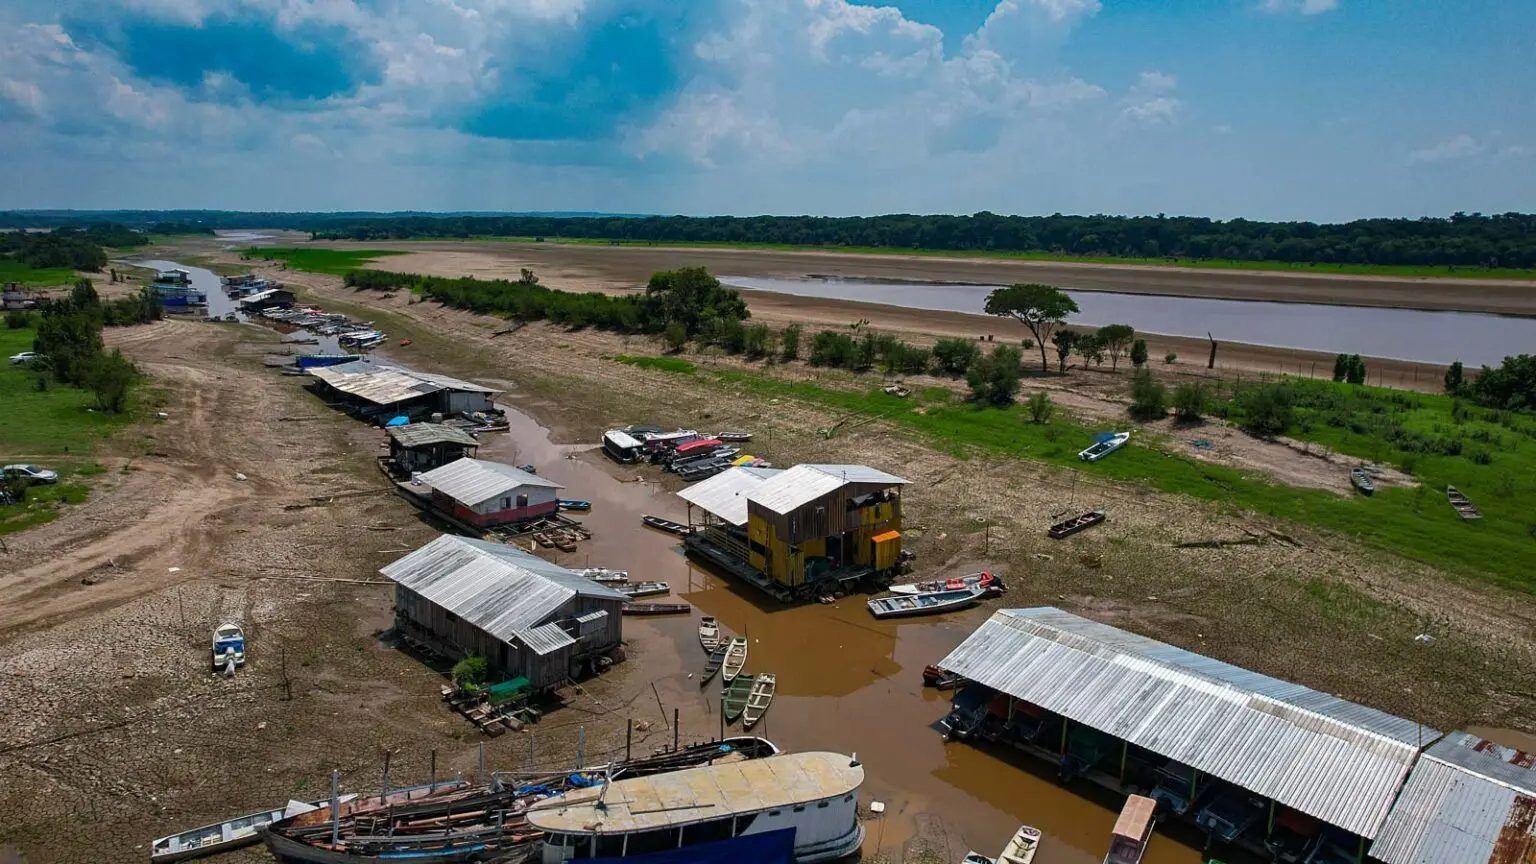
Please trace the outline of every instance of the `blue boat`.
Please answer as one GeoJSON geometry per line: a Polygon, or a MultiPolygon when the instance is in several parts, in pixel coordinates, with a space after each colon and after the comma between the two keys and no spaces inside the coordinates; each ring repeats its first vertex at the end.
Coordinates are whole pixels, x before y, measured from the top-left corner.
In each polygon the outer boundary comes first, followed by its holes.
{"type": "Polygon", "coordinates": [[[910,595],[903,595],[869,600],[866,604],[876,619],[943,613],[965,608],[975,603],[988,593],[987,589],[977,587],[910,595]]]}
{"type": "Polygon", "coordinates": [[[591,510],[592,506],[591,501],[572,499],[558,499],[558,509],[564,511],[570,511],[585,512],[591,510]]]}

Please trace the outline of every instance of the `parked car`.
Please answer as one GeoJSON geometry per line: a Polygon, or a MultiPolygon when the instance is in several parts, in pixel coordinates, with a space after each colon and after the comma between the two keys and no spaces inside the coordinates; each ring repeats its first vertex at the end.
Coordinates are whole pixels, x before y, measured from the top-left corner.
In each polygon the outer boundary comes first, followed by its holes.
{"type": "Polygon", "coordinates": [[[0,469],[5,475],[24,478],[34,483],[52,484],[58,482],[59,476],[55,471],[28,464],[14,464],[7,465],[0,469]]]}
{"type": "Polygon", "coordinates": [[[45,359],[44,355],[33,351],[25,351],[12,356],[8,359],[11,365],[22,365],[45,359]]]}

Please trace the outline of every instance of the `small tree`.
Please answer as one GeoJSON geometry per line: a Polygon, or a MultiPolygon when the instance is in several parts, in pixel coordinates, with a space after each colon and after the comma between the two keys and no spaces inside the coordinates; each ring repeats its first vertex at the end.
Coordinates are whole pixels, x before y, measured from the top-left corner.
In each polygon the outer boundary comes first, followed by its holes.
{"type": "Polygon", "coordinates": [[[1289,428],[1294,420],[1294,395],[1288,385],[1254,385],[1240,392],[1236,400],[1243,416],[1242,426],[1254,434],[1267,436],[1281,434],[1289,428]]]}
{"type": "Polygon", "coordinates": [[[992,291],[987,298],[984,310],[989,315],[1014,318],[1029,329],[1040,349],[1042,371],[1048,371],[1048,366],[1045,345],[1056,328],[1065,322],[1067,317],[1080,311],[1074,300],[1060,289],[1045,284],[1032,283],[1014,285],[992,291]]]}
{"type": "Polygon", "coordinates": [[[1166,365],[1172,365],[1177,361],[1178,355],[1172,351],[1164,355],[1164,361],[1166,365]]]}
{"type": "Polygon", "coordinates": [[[981,354],[980,347],[973,340],[956,337],[938,338],[932,351],[937,366],[941,372],[952,375],[961,376],[965,375],[981,354]]]}
{"type": "Polygon", "coordinates": [[[974,399],[979,402],[995,405],[1006,405],[1013,401],[1018,391],[1022,358],[1020,350],[1010,345],[1000,345],[971,366],[966,377],[974,399]]]}
{"type": "Polygon", "coordinates": [[[1136,339],[1133,343],[1130,352],[1130,357],[1131,361],[1135,367],[1139,368],[1147,364],[1149,356],[1146,341],[1142,339],[1136,339]]]}
{"type": "Polygon", "coordinates": [[[744,352],[749,358],[760,359],[768,353],[770,345],[771,332],[766,324],[757,323],[746,327],[744,331],[744,352]]]}
{"type": "Polygon", "coordinates": [[[1444,380],[1445,391],[1450,394],[1455,395],[1461,394],[1465,387],[1464,376],[1464,368],[1462,362],[1458,360],[1452,363],[1445,373],[1444,380]]]}
{"type": "Polygon", "coordinates": [[[1344,382],[1348,376],[1350,368],[1350,359],[1348,355],[1341,353],[1336,356],[1333,367],[1332,378],[1334,382],[1344,382]]]}
{"type": "Polygon", "coordinates": [[[1367,372],[1366,365],[1361,357],[1357,354],[1348,357],[1348,367],[1346,375],[1346,381],[1351,384],[1364,384],[1367,376],[1367,372]]]}
{"type": "Polygon", "coordinates": [[[1144,422],[1162,418],[1167,412],[1168,396],[1166,387],[1153,379],[1150,370],[1142,369],[1137,371],[1133,378],[1131,394],[1132,398],[1130,413],[1136,419],[1144,422]]]}
{"type": "Polygon", "coordinates": [[[687,345],[688,335],[686,326],[681,320],[674,320],[668,323],[663,333],[663,337],[669,351],[674,353],[679,352],[687,345]]]}
{"type": "Polygon", "coordinates": [[[1068,360],[1074,351],[1080,335],[1070,330],[1061,329],[1056,331],[1051,337],[1056,349],[1059,365],[1059,371],[1064,373],[1067,368],[1068,360]]]}
{"type": "Polygon", "coordinates": [[[802,328],[801,324],[795,322],[786,326],[780,335],[781,351],[781,359],[786,362],[798,359],[802,328]]]}
{"type": "Polygon", "coordinates": [[[1179,420],[1191,422],[1201,419],[1207,410],[1209,403],[1209,395],[1205,386],[1202,382],[1185,382],[1175,388],[1173,396],[1173,405],[1176,415],[1179,420]]]}
{"type": "Polygon", "coordinates": [[[520,276],[519,283],[525,286],[533,286],[539,284],[539,278],[533,270],[526,268],[520,268],[520,276]]]}
{"type": "Polygon", "coordinates": [[[1036,391],[1030,395],[1025,404],[1026,410],[1032,422],[1039,424],[1048,423],[1054,412],[1054,403],[1045,391],[1036,391]]]}
{"type": "Polygon", "coordinates": [[[1135,336],[1134,328],[1126,324],[1111,324],[1100,328],[1095,335],[1104,352],[1109,358],[1112,365],[1112,371],[1117,370],[1118,360],[1131,350],[1135,336]]]}
{"type": "Polygon", "coordinates": [[[463,689],[476,689],[485,685],[489,675],[489,663],[485,657],[477,655],[471,655],[462,659],[453,667],[452,672],[453,679],[456,685],[463,689]]]}
{"type": "Polygon", "coordinates": [[[95,395],[99,409],[111,413],[120,413],[126,406],[129,392],[138,372],[133,364],[123,356],[120,350],[115,349],[109,354],[98,354],[85,364],[82,384],[95,395]]]}
{"type": "Polygon", "coordinates": [[[1090,363],[1096,367],[1101,367],[1106,355],[1106,347],[1096,334],[1081,334],[1076,341],[1076,353],[1083,358],[1085,370],[1090,363]]]}

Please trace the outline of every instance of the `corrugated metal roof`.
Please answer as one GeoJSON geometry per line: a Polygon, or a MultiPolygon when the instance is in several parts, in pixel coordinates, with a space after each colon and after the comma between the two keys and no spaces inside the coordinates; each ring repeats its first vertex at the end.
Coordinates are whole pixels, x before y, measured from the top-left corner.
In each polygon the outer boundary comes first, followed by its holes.
{"type": "Polygon", "coordinates": [[[442,424],[424,423],[414,423],[404,426],[391,427],[386,430],[392,439],[404,447],[415,447],[443,443],[453,443],[468,446],[478,446],[479,442],[465,431],[459,428],[442,424]]]}
{"type": "Polygon", "coordinates": [[[1250,790],[1366,838],[1374,837],[1413,761],[1420,740],[1431,741],[1441,733],[1413,722],[1051,608],[1000,610],[939,664],[944,668],[1250,790]]]}
{"type": "Polygon", "coordinates": [[[601,630],[606,624],[608,613],[604,610],[597,610],[577,616],[578,633],[582,636],[586,636],[593,632],[601,630]]]}
{"type": "Polygon", "coordinates": [[[506,464],[465,457],[422,474],[419,479],[436,490],[468,506],[472,507],[522,487],[564,488],[557,483],[506,464]]]}
{"type": "Polygon", "coordinates": [[[862,465],[801,464],[786,470],[762,484],[749,496],[750,500],[775,513],[785,514],[846,484],[878,484],[884,486],[905,485],[911,481],[862,465]]]}
{"type": "Polygon", "coordinates": [[[494,389],[448,376],[432,373],[419,372],[411,370],[402,370],[409,374],[424,381],[435,384],[444,389],[467,392],[490,393],[500,392],[494,389]]]}
{"type": "Polygon", "coordinates": [[[678,493],[679,497],[732,525],[740,526],[746,524],[749,494],[766,480],[783,473],[783,469],[740,467],[735,467],[686,488],[678,493]]]}
{"type": "Polygon", "coordinates": [[[539,656],[546,656],[569,646],[576,644],[576,640],[569,635],[557,623],[551,622],[526,630],[520,631],[516,634],[519,641],[539,656]]]}
{"type": "Polygon", "coordinates": [[[570,599],[578,595],[622,602],[628,598],[599,584],[515,547],[445,534],[425,546],[382,568],[380,573],[500,640],[509,641],[520,631],[538,626],[570,599]]]}
{"type": "Polygon", "coordinates": [[[447,376],[418,372],[405,368],[363,360],[327,367],[311,368],[310,373],[338,390],[381,405],[388,405],[444,390],[486,393],[498,392],[491,389],[447,376]]]}
{"type": "Polygon", "coordinates": [[[1536,860],[1536,768],[1531,767],[1533,755],[1501,747],[1470,733],[1456,731],[1428,749],[1415,766],[1403,790],[1371,848],[1371,858],[1390,864],[1501,864],[1536,860]]]}

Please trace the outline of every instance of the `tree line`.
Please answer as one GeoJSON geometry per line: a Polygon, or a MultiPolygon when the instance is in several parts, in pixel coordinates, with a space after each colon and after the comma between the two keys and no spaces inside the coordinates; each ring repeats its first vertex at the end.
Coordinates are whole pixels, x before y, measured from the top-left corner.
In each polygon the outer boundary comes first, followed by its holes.
{"type": "Polygon", "coordinates": [[[96,272],[100,271],[107,265],[107,255],[100,243],[81,233],[70,231],[56,231],[45,233],[21,232],[0,232],[0,257],[5,257],[37,269],[58,268],[96,272]]]}
{"type": "Polygon", "coordinates": [[[94,393],[100,410],[116,413],[125,409],[132,386],[138,378],[138,370],[117,350],[105,352],[102,336],[103,327],[146,323],[162,318],[162,307],[155,293],[146,287],[133,296],[107,301],[101,299],[89,280],[82,279],[75,284],[68,297],[45,302],[35,312],[7,312],[6,327],[13,329],[36,328],[33,350],[44,357],[34,364],[38,373],[34,383],[41,390],[58,383],[81,387],[94,393]]]}

